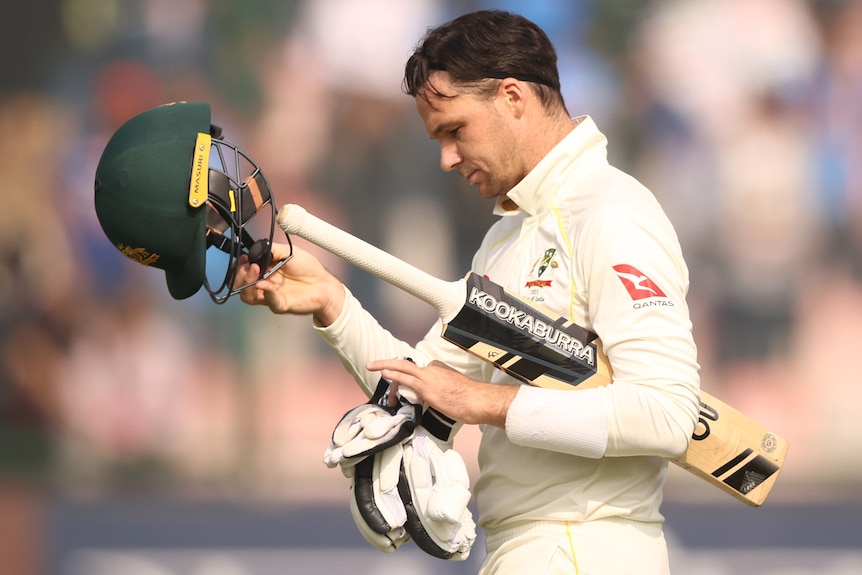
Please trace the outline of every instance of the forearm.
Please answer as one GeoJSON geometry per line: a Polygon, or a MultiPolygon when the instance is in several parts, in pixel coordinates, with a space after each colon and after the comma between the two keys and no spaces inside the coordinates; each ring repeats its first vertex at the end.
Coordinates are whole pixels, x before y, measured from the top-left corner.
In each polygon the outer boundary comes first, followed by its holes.
{"type": "Polygon", "coordinates": [[[613,456],[644,455],[654,455],[673,458],[685,453],[696,423],[698,399],[696,392],[681,383],[657,382],[653,385],[646,383],[633,384],[625,382],[618,382],[609,388],[608,399],[609,412],[608,425],[608,445],[606,455],[613,456]]]}
{"type": "Polygon", "coordinates": [[[556,390],[526,386],[521,386],[508,408],[505,420],[506,434],[514,444],[560,452],[587,458],[598,458],[605,455],[608,442],[608,413],[606,399],[606,387],[587,390],[556,390]]]}
{"type": "Polygon", "coordinates": [[[644,385],[619,382],[609,386],[585,390],[554,390],[526,387],[521,388],[509,408],[506,420],[506,430],[510,440],[517,444],[588,457],[648,455],[666,457],[676,457],[685,451],[694,426],[695,417],[684,390],[680,398],[673,392],[644,385]]]}
{"type": "Polygon", "coordinates": [[[383,358],[412,357],[416,355],[416,350],[406,342],[401,341],[380,325],[345,286],[343,290],[343,301],[340,313],[325,326],[315,321],[315,328],[324,341],[333,349],[346,369],[360,385],[368,397],[372,394],[379,380],[379,374],[369,372],[365,367],[366,363],[372,360],[383,358]]]}

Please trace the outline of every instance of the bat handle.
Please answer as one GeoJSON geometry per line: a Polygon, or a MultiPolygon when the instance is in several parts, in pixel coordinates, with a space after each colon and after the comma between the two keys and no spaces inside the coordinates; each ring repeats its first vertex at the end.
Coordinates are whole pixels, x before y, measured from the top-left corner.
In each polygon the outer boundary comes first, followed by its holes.
{"type": "Polygon", "coordinates": [[[280,210],[277,217],[277,223],[285,233],[298,236],[318,246],[369,273],[413,295],[434,307],[445,323],[452,319],[463,306],[466,296],[466,284],[464,280],[452,282],[441,280],[311,214],[301,206],[294,204],[286,204],[280,210]]]}

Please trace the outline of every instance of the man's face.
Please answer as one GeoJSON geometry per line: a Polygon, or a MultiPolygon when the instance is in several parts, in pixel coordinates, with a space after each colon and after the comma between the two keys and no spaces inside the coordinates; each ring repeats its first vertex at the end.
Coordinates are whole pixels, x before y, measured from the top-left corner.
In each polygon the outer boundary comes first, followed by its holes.
{"type": "Polygon", "coordinates": [[[431,82],[436,90],[449,97],[436,96],[430,89],[416,98],[418,112],[430,137],[439,142],[441,149],[441,168],[445,171],[457,170],[470,184],[477,187],[482,197],[491,198],[504,195],[524,177],[528,170],[523,169],[519,152],[519,140],[515,136],[505,96],[499,93],[491,97],[468,92],[452,85],[445,72],[433,72],[431,82]]]}

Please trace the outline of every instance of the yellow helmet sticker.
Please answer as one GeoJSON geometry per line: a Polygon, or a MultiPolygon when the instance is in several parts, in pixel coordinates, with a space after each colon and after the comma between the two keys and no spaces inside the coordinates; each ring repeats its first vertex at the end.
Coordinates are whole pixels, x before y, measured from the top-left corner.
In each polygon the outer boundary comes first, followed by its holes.
{"type": "Polygon", "coordinates": [[[208,171],[212,137],[208,134],[202,133],[198,133],[195,145],[189,193],[189,205],[195,209],[204,205],[208,197],[208,171]]]}

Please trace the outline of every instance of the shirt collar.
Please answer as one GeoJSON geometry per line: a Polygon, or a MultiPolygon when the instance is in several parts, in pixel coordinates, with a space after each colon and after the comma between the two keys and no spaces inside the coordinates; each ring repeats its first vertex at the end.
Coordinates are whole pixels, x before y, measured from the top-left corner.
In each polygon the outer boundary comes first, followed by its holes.
{"type": "Polygon", "coordinates": [[[602,158],[606,160],[606,151],[607,139],[599,130],[593,119],[588,115],[573,118],[574,129],[562,140],[514,187],[504,196],[498,196],[493,213],[499,216],[511,216],[520,214],[535,215],[545,210],[551,205],[553,197],[558,190],[559,185],[546,185],[548,181],[553,181],[568,173],[571,166],[587,152],[598,149],[602,154],[602,158]],[[518,208],[508,211],[502,206],[508,199],[516,203],[518,208]]]}

